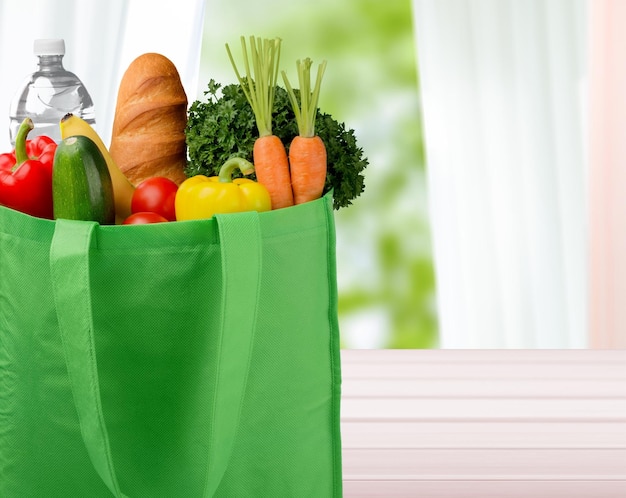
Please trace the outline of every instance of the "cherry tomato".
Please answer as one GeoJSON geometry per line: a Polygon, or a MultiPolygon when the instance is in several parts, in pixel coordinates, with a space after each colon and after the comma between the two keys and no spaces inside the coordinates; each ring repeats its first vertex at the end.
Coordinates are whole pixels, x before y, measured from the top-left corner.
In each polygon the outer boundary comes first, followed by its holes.
{"type": "Polygon", "coordinates": [[[139,212],[132,214],[124,220],[123,225],[139,224],[146,224],[168,222],[168,220],[162,216],[157,213],[151,212],[139,212]]]}
{"type": "Polygon", "coordinates": [[[140,183],[136,188],[133,194],[131,202],[131,213],[148,212],[158,213],[169,221],[176,221],[175,206],[175,199],[178,185],[170,179],[163,177],[151,177],[140,183]]]}

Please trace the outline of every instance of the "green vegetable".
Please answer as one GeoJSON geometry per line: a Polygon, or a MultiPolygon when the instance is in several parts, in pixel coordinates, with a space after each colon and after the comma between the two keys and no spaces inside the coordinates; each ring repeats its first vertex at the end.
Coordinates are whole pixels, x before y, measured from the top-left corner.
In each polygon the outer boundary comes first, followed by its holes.
{"type": "MultiPolygon", "coordinates": [[[[253,162],[252,151],[258,133],[255,116],[240,85],[234,84],[223,86],[211,79],[205,92],[206,101],[196,101],[190,106],[186,135],[189,158],[186,174],[190,177],[199,174],[214,176],[218,174],[221,165],[233,156],[240,157],[253,162]]],[[[323,140],[327,150],[328,166],[324,194],[333,188],[334,206],[335,210],[349,205],[364,191],[364,179],[363,172],[369,162],[363,155],[363,150],[358,146],[354,131],[318,109],[315,125],[316,134],[323,140]]],[[[272,132],[281,139],[284,144],[290,144],[294,137],[299,134],[296,118],[286,90],[280,86],[275,88],[272,132]]],[[[296,88],[295,92],[299,97],[299,92],[296,88]]]]}
{"type": "Polygon", "coordinates": [[[52,179],[52,190],[54,218],[61,218],[74,220],[95,221],[101,224],[115,224],[115,208],[112,182],[106,161],[96,144],[86,136],[79,135],[69,137],[60,142],[55,152],[52,179]]]}

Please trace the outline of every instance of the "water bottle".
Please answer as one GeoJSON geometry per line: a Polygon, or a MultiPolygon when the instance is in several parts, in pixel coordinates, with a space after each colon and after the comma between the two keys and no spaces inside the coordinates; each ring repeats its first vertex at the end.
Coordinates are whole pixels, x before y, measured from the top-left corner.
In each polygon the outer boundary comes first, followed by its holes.
{"type": "Polygon", "coordinates": [[[29,117],[33,120],[35,128],[28,135],[29,139],[41,135],[46,135],[52,138],[58,143],[61,139],[59,123],[64,114],[72,113],[82,118],[93,126],[95,122],[95,114],[92,99],[80,79],[73,73],[64,69],[62,61],[65,51],[65,43],[63,39],[39,39],[34,41],[34,55],[38,57],[38,62],[36,71],[27,77],[22,86],[15,95],[10,106],[10,143],[14,145],[18,129],[25,117],[29,117]]]}

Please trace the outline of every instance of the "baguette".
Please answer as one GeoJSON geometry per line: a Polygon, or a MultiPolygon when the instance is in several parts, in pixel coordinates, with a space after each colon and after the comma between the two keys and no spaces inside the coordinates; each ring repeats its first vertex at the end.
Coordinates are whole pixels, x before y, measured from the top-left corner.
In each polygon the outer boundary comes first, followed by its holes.
{"type": "Polygon", "coordinates": [[[113,126],[110,153],[122,172],[135,185],[150,177],[159,176],[166,177],[179,184],[186,179],[185,172],[187,153],[185,138],[185,129],[187,121],[187,98],[177,69],[167,57],[156,53],[147,53],[138,57],[129,65],[120,82],[113,126]]]}

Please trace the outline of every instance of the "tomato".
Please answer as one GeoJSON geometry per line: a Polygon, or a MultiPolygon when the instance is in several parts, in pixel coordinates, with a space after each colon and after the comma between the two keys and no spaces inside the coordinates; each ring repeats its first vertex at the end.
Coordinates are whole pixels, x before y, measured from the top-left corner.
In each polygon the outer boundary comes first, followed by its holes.
{"type": "Polygon", "coordinates": [[[167,222],[169,221],[158,213],[150,212],[138,212],[133,214],[132,214],[124,220],[123,225],[139,224],[146,224],[167,222]]]}
{"type": "Polygon", "coordinates": [[[176,221],[175,206],[175,199],[178,185],[170,179],[163,177],[151,177],[138,184],[133,194],[131,202],[131,213],[148,212],[157,213],[170,221],[176,221]]]}

